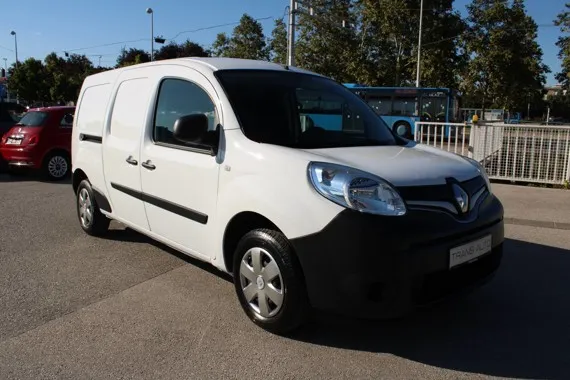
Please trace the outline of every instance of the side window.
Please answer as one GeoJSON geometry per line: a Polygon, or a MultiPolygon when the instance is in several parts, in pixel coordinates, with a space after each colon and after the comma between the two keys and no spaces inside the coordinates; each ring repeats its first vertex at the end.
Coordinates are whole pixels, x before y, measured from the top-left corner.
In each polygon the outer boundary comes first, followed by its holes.
{"type": "Polygon", "coordinates": [[[174,138],[173,133],[174,124],[178,118],[193,114],[205,114],[208,118],[208,131],[214,131],[218,123],[216,110],[213,102],[207,93],[199,86],[186,80],[176,79],[165,79],[160,86],[154,124],[153,137],[155,142],[181,146],[191,146],[174,138]]]}
{"type": "Polygon", "coordinates": [[[74,116],[74,114],[70,113],[68,113],[64,115],[60,122],[60,127],[65,128],[72,128],[73,124],[74,116]]]}

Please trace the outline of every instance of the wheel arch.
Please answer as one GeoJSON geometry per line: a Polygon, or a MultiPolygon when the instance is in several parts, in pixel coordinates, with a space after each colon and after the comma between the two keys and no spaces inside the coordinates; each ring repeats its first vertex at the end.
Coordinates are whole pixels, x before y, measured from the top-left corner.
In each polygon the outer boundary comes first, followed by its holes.
{"type": "Polygon", "coordinates": [[[229,274],[233,274],[233,258],[240,239],[248,232],[260,228],[265,228],[274,230],[278,232],[283,233],[279,227],[268,218],[256,212],[250,211],[243,211],[233,216],[227,224],[223,234],[223,244],[222,246],[224,267],[229,274]]]}
{"type": "Polygon", "coordinates": [[[59,153],[67,158],[71,165],[71,152],[68,150],[64,148],[60,147],[52,147],[45,152],[42,158],[42,165],[43,165],[47,162],[45,161],[55,153],[59,153]]]}
{"type": "Polygon", "coordinates": [[[76,169],[72,174],[72,186],[74,193],[77,193],[78,188],[80,183],[84,180],[88,178],[86,174],[83,170],[79,169],[76,169]]]}

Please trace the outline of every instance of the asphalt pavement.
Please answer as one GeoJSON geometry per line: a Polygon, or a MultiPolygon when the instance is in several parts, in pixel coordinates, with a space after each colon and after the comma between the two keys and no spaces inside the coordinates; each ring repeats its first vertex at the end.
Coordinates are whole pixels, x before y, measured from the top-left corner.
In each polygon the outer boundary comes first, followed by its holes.
{"type": "Polygon", "coordinates": [[[553,214],[559,223],[570,223],[570,192],[494,185],[514,223],[506,226],[507,241],[503,265],[491,283],[467,297],[421,310],[404,320],[388,322],[368,322],[322,315],[296,335],[286,338],[270,334],[250,324],[240,308],[229,279],[207,265],[185,257],[114,222],[107,238],[92,238],[82,232],[76,218],[70,183],[45,183],[34,177],[11,178],[0,173],[0,379],[246,379],[434,379],[501,378],[546,379],[567,378],[570,367],[570,303],[568,299],[568,276],[570,265],[570,235],[566,229],[536,227],[520,222],[536,220],[547,222],[553,214]],[[536,202],[522,211],[516,211],[523,198],[536,202]],[[555,210],[548,207],[548,199],[556,205],[555,210]],[[537,202],[538,194],[546,200],[537,202]]]}

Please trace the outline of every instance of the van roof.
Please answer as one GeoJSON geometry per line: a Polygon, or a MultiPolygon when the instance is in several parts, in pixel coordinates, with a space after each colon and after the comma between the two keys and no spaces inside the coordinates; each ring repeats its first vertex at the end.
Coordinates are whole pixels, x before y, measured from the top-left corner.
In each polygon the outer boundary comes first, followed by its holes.
{"type": "Polygon", "coordinates": [[[101,78],[106,77],[111,78],[119,74],[120,72],[136,68],[161,65],[166,63],[173,64],[173,63],[190,67],[195,67],[199,66],[203,69],[213,71],[234,69],[243,70],[264,70],[291,71],[321,76],[320,74],[296,67],[289,67],[285,65],[266,61],[236,58],[208,57],[185,57],[149,62],[127,66],[106,71],[91,75],[90,77],[101,78]]]}

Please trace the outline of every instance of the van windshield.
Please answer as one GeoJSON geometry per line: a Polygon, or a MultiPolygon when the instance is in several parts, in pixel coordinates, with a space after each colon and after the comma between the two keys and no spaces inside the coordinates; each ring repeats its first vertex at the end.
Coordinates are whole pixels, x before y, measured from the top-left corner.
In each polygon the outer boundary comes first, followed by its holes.
{"type": "Polygon", "coordinates": [[[20,119],[16,125],[21,126],[43,126],[43,125],[46,120],[48,116],[48,113],[44,112],[35,111],[32,111],[28,112],[20,119]]]}
{"type": "Polygon", "coordinates": [[[312,149],[363,146],[375,146],[396,145],[397,141],[387,126],[373,111],[367,104],[343,86],[330,79],[313,75],[293,72],[262,70],[220,70],[215,73],[230,101],[245,135],[253,141],[303,149],[312,149]]]}

